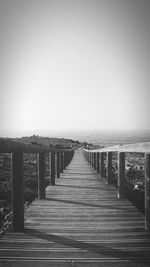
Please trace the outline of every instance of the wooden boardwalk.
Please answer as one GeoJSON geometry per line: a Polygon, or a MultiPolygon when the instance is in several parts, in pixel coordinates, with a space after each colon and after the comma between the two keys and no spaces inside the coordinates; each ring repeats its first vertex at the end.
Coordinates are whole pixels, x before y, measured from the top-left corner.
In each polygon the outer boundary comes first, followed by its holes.
{"type": "Polygon", "coordinates": [[[48,186],[46,194],[46,199],[34,201],[31,206],[27,209],[25,217],[25,233],[6,233],[0,240],[0,266],[22,267],[61,266],[87,266],[91,266],[95,267],[100,266],[119,266],[123,267],[128,266],[140,267],[150,265],[150,236],[144,229],[144,218],[142,214],[126,200],[120,200],[116,198],[117,193],[115,188],[111,185],[106,185],[106,178],[101,178],[92,168],[83,156],[81,150],[75,152],[73,160],[61,176],[61,178],[56,180],[56,186],[48,186]]]}

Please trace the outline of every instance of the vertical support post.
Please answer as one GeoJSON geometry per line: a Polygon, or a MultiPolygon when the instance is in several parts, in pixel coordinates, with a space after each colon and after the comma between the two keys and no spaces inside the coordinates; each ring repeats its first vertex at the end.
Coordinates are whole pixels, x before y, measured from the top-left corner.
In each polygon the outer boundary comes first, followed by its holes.
{"type": "Polygon", "coordinates": [[[67,163],[67,152],[64,152],[64,169],[66,169],[67,163]]]}
{"type": "Polygon", "coordinates": [[[91,152],[90,151],[91,155],[91,166],[93,166],[93,153],[91,152]]]}
{"type": "Polygon", "coordinates": [[[99,162],[100,158],[100,154],[101,153],[97,152],[97,173],[101,172],[100,171],[100,160],[99,162]]]}
{"type": "Polygon", "coordinates": [[[23,172],[23,153],[17,152],[16,152],[12,154],[12,174],[11,172],[12,180],[12,202],[13,220],[13,228],[14,232],[23,232],[24,230],[24,191],[23,172]]]}
{"type": "Polygon", "coordinates": [[[101,152],[100,155],[100,169],[101,177],[105,177],[105,170],[104,157],[104,152],[101,152]]]}
{"type": "Polygon", "coordinates": [[[107,152],[107,176],[106,174],[107,180],[107,184],[111,184],[112,182],[111,177],[112,179],[112,152],[107,152]]]}
{"type": "Polygon", "coordinates": [[[94,153],[92,151],[92,166],[94,169],[94,153]]]}
{"type": "Polygon", "coordinates": [[[42,152],[38,154],[38,199],[44,199],[45,197],[45,154],[46,153],[42,152]]]}
{"type": "Polygon", "coordinates": [[[89,162],[91,165],[91,152],[89,152],[89,162]]]}
{"type": "Polygon", "coordinates": [[[98,154],[94,152],[94,156],[93,154],[94,160],[94,170],[96,170],[96,154],[98,154]]]}
{"type": "Polygon", "coordinates": [[[70,152],[68,150],[67,155],[67,167],[69,165],[70,161],[70,152]]]}
{"type": "Polygon", "coordinates": [[[63,174],[64,166],[64,154],[65,153],[61,152],[61,171],[63,174]]]}
{"type": "Polygon", "coordinates": [[[150,231],[150,154],[146,154],[145,157],[145,229],[149,231],[150,231]]]}
{"type": "Polygon", "coordinates": [[[61,153],[57,152],[57,178],[60,178],[60,154],[61,153]]]}
{"type": "Polygon", "coordinates": [[[51,152],[51,185],[55,185],[55,152],[51,152]]]}
{"type": "Polygon", "coordinates": [[[119,199],[125,198],[125,153],[123,152],[119,152],[118,159],[118,195],[117,193],[119,199]]]}
{"type": "Polygon", "coordinates": [[[91,166],[91,152],[89,152],[89,162],[91,166]]]}
{"type": "Polygon", "coordinates": [[[67,152],[69,153],[69,157],[68,155],[69,159],[69,165],[71,161],[73,156],[72,151],[67,152]]]}

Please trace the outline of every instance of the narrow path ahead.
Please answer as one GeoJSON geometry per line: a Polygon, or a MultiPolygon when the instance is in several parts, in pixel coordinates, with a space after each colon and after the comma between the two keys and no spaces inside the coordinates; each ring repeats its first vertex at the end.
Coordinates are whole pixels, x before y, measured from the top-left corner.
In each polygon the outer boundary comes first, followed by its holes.
{"type": "Polygon", "coordinates": [[[106,185],[106,178],[100,178],[84,158],[81,151],[78,149],[71,163],[61,176],[61,178],[56,180],[56,186],[48,186],[45,200],[37,200],[26,210],[25,233],[21,234],[11,233],[6,234],[0,241],[0,266],[22,267],[57,266],[91,266],[95,267],[100,266],[135,266],[149,266],[150,262],[150,235],[144,231],[144,219],[142,214],[126,200],[118,200],[116,196],[116,189],[110,185],[106,185]]]}

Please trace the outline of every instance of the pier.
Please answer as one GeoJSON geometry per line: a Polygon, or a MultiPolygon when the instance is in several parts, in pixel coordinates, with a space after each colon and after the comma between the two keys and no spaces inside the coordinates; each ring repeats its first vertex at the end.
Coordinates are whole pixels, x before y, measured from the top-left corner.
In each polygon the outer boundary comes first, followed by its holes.
{"type": "Polygon", "coordinates": [[[90,156],[95,153],[80,149],[75,151],[72,161],[68,156],[68,161],[69,165],[64,166],[63,171],[58,178],[55,177],[55,185],[50,184],[46,189],[44,197],[35,200],[26,210],[24,214],[24,227],[20,231],[15,229],[11,232],[7,232],[0,239],[0,266],[20,266],[24,267],[37,266],[135,266],[149,266],[150,262],[150,234],[145,228],[145,216],[126,199],[118,196],[116,188],[104,178],[98,170],[99,166],[95,163],[100,161],[100,157],[90,156]]]}

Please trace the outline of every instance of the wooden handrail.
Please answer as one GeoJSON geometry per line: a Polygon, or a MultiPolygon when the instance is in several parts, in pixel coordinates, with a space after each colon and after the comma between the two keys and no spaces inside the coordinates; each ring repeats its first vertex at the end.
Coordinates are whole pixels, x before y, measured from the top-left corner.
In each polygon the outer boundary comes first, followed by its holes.
{"type": "Polygon", "coordinates": [[[139,143],[113,146],[100,149],[88,149],[82,148],[84,156],[97,171],[99,174],[100,172],[101,177],[105,177],[106,175],[106,182],[107,184],[111,184],[112,178],[112,152],[114,152],[118,153],[118,178],[117,197],[120,198],[125,198],[125,157],[126,153],[141,153],[145,155],[145,229],[149,231],[150,231],[150,142],[147,142],[143,143],[139,143]],[[107,162],[106,167],[106,173],[105,170],[105,162],[107,162]],[[105,153],[106,154],[106,158],[104,160],[104,158],[105,153]]]}
{"type": "Polygon", "coordinates": [[[86,151],[90,151],[91,153],[100,152],[129,152],[147,153],[150,153],[150,142],[144,142],[142,143],[138,143],[123,145],[117,145],[104,148],[100,149],[93,149],[93,150],[82,148],[86,151]]]}
{"type": "Polygon", "coordinates": [[[24,188],[23,183],[24,185],[23,178],[23,153],[38,153],[38,199],[44,199],[46,195],[45,188],[45,167],[46,169],[45,160],[45,154],[49,153],[50,163],[50,184],[55,186],[55,182],[56,172],[58,178],[60,178],[60,174],[66,167],[70,162],[73,156],[74,152],[74,148],[65,148],[43,147],[39,147],[35,145],[25,144],[18,142],[13,141],[0,138],[0,153],[12,153],[11,160],[11,174],[12,182],[11,180],[12,188],[12,202],[13,224],[13,230],[16,232],[24,232],[24,188]],[[56,160],[56,154],[57,156],[57,170],[55,170],[56,166],[55,162],[56,160]]]}

